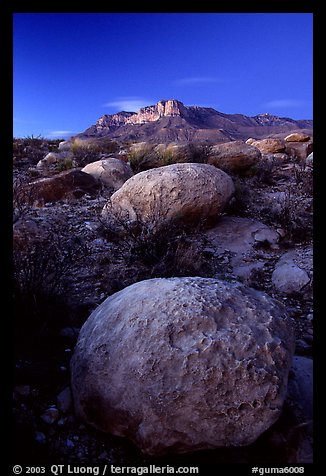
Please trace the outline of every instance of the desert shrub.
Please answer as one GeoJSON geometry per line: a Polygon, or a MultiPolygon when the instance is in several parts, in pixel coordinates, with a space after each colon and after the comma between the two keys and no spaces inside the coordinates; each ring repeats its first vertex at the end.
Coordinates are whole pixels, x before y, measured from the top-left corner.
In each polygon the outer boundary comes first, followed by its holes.
{"type": "Polygon", "coordinates": [[[246,216],[250,215],[250,209],[252,205],[254,192],[252,184],[252,180],[241,177],[237,175],[232,177],[234,182],[235,190],[234,194],[226,208],[227,214],[231,215],[242,216],[246,216]]]}
{"type": "Polygon", "coordinates": [[[207,163],[210,151],[210,146],[204,144],[200,144],[192,143],[190,141],[190,143],[186,145],[183,149],[184,161],[190,163],[207,163]]]}
{"type": "Polygon", "coordinates": [[[127,159],[132,169],[135,174],[158,166],[158,158],[157,154],[154,150],[154,146],[151,144],[137,144],[137,146],[132,146],[127,153],[127,159]]]}
{"type": "Polygon", "coordinates": [[[286,191],[283,198],[280,198],[278,202],[279,206],[274,209],[271,219],[275,223],[280,226],[286,231],[288,239],[295,242],[304,242],[311,239],[313,231],[312,223],[313,217],[311,208],[312,204],[311,202],[307,202],[303,196],[299,193],[298,195],[296,188],[290,187],[286,191]]]}
{"type": "Polygon", "coordinates": [[[170,164],[178,163],[182,161],[182,158],[180,152],[173,149],[173,147],[166,147],[165,149],[160,152],[156,151],[157,158],[160,165],[161,166],[172,165],[170,164]]]}
{"type": "Polygon", "coordinates": [[[74,168],[75,165],[73,160],[71,157],[67,157],[62,159],[56,164],[56,171],[59,172],[60,172],[74,168]]]}
{"type": "Polygon", "coordinates": [[[100,151],[97,147],[87,143],[79,140],[75,140],[71,146],[71,152],[73,153],[76,163],[77,167],[83,167],[90,163],[95,161],[99,159],[100,155],[100,151]]]}
{"type": "Polygon", "coordinates": [[[295,183],[297,187],[297,193],[304,196],[311,197],[313,196],[313,171],[310,167],[305,167],[305,165],[298,165],[296,164],[294,168],[294,173],[295,183]]]}
{"type": "Polygon", "coordinates": [[[277,162],[275,159],[261,159],[254,165],[249,169],[248,173],[252,176],[261,184],[270,185],[274,185],[275,181],[274,173],[277,162]]]}
{"type": "Polygon", "coordinates": [[[139,216],[131,222],[125,215],[116,213],[108,220],[100,219],[101,224],[100,233],[111,243],[112,247],[108,259],[114,266],[118,261],[123,268],[128,269],[132,266],[136,272],[134,281],[156,277],[197,276],[209,277],[214,275],[215,269],[215,260],[209,249],[209,241],[200,232],[205,223],[200,223],[195,227],[171,222],[158,215],[150,221],[146,220],[139,216]]]}
{"type": "Polygon", "coordinates": [[[13,144],[13,158],[15,166],[30,165],[35,165],[49,152],[56,151],[58,147],[61,140],[52,140],[46,139],[40,136],[36,137],[32,136],[16,139],[14,137],[13,144]]]}
{"type": "Polygon", "coordinates": [[[95,140],[89,139],[82,140],[77,138],[71,143],[71,150],[74,155],[76,162],[77,167],[83,167],[89,163],[99,160],[102,155],[106,154],[110,154],[116,152],[119,148],[118,144],[111,140],[104,138],[99,138],[95,140]]]}
{"type": "Polygon", "coordinates": [[[46,334],[52,329],[62,326],[64,317],[62,311],[63,307],[67,307],[67,297],[69,293],[68,279],[80,263],[89,253],[88,245],[76,237],[64,236],[57,226],[52,225],[49,229],[41,231],[36,235],[28,235],[23,238],[14,235],[13,258],[13,290],[15,314],[15,324],[16,336],[19,342],[29,336],[36,338],[46,334]]]}
{"type": "Polygon", "coordinates": [[[134,173],[138,173],[152,168],[169,165],[177,163],[207,163],[207,159],[209,154],[209,146],[205,145],[189,143],[189,144],[182,146],[171,144],[162,144],[156,145],[144,143],[145,144],[139,143],[139,144],[131,146],[127,155],[128,160],[130,163],[134,173]]]}
{"type": "Polygon", "coordinates": [[[21,218],[29,212],[32,207],[35,200],[35,194],[33,188],[27,186],[28,182],[27,178],[21,175],[17,175],[19,176],[14,177],[13,184],[13,223],[15,223],[21,218]]]}

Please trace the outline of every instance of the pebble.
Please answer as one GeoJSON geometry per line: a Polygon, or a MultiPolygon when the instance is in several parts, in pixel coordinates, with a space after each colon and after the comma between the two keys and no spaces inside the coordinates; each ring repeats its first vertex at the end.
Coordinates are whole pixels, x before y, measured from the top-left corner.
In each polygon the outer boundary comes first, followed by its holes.
{"type": "Polygon", "coordinates": [[[54,423],[58,418],[59,416],[59,412],[57,408],[55,407],[50,407],[43,413],[41,417],[44,422],[50,425],[54,423]]]}
{"type": "Polygon", "coordinates": [[[65,417],[60,418],[57,422],[57,425],[61,427],[65,425],[67,420],[67,418],[65,417]]]}

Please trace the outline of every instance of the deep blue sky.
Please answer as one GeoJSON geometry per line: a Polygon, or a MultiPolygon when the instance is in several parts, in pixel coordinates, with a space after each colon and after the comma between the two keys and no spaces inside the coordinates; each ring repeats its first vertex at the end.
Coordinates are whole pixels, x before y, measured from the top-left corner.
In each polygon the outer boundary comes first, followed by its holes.
{"type": "Polygon", "coordinates": [[[154,104],[161,99],[178,99],[185,104],[212,107],[224,113],[240,113],[252,116],[264,112],[299,119],[312,119],[312,13],[167,13],[99,14],[21,13],[14,15],[14,136],[40,135],[48,137],[65,137],[83,131],[103,115],[125,110],[137,111],[142,106],[154,104]]]}

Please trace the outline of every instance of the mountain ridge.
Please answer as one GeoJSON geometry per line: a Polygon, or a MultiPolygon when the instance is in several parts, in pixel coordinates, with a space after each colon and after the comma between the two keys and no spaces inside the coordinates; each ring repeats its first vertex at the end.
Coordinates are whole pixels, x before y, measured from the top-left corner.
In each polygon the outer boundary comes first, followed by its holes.
{"type": "Polygon", "coordinates": [[[248,116],[241,114],[228,114],[220,112],[212,108],[197,106],[186,106],[178,99],[159,100],[156,104],[140,108],[138,112],[128,111],[121,111],[110,115],[106,114],[100,117],[95,124],[76,136],[82,139],[101,137],[106,137],[119,141],[172,142],[170,141],[183,142],[195,141],[200,142],[219,142],[237,140],[246,140],[250,137],[264,138],[274,134],[284,134],[297,130],[305,130],[312,131],[313,125],[313,120],[295,120],[290,118],[277,116],[265,113],[254,116],[248,116]]]}

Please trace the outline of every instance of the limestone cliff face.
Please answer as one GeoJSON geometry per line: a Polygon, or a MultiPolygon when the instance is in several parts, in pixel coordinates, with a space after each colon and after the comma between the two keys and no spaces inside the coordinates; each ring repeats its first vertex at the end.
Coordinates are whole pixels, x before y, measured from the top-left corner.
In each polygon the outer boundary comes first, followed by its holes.
{"type": "Polygon", "coordinates": [[[147,122],[156,121],[165,116],[187,116],[187,108],[179,101],[173,99],[171,100],[163,100],[159,101],[156,105],[143,108],[141,108],[139,112],[128,119],[128,123],[143,123],[147,122]]]}
{"type": "Polygon", "coordinates": [[[120,112],[116,114],[103,116],[96,122],[96,129],[100,130],[104,128],[114,128],[129,124],[142,124],[159,120],[161,118],[167,116],[187,116],[187,107],[185,106],[179,101],[173,99],[171,100],[161,100],[155,105],[148,106],[140,109],[138,113],[132,112],[120,112]]]}
{"type": "Polygon", "coordinates": [[[135,113],[131,112],[127,112],[123,111],[112,115],[105,115],[99,118],[95,125],[96,129],[99,131],[102,129],[114,128],[119,127],[126,124],[129,117],[134,115],[135,113]]]}
{"type": "Polygon", "coordinates": [[[80,138],[95,137],[107,137],[114,140],[131,141],[143,141],[160,143],[167,142],[185,142],[194,141],[214,143],[225,142],[236,140],[246,140],[250,137],[260,138],[269,137],[273,134],[288,135],[290,131],[302,130],[311,135],[313,122],[309,120],[298,121],[288,118],[274,116],[266,113],[251,117],[240,114],[226,114],[210,108],[195,106],[186,106],[176,99],[160,100],[157,104],[142,108],[137,112],[128,112],[124,111],[100,117],[95,124],[82,133],[75,136],[80,138]]]}

